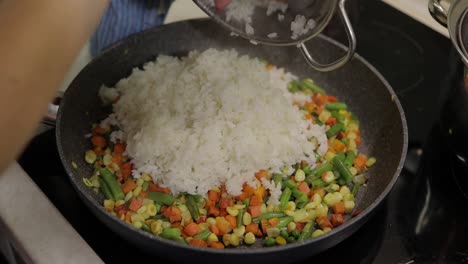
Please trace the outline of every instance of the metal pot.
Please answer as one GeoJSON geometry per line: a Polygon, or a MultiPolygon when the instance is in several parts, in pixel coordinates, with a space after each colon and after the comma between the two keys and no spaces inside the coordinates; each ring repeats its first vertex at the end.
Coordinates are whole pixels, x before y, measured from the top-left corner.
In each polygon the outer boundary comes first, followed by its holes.
{"type": "Polygon", "coordinates": [[[451,162],[452,174],[463,192],[468,197],[468,158],[468,141],[466,136],[468,135],[468,34],[468,1],[464,0],[452,0],[449,8],[439,0],[429,0],[429,10],[432,16],[441,24],[447,27],[456,53],[450,60],[450,66],[448,80],[448,87],[444,105],[443,105],[440,122],[446,140],[451,150],[451,162]]]}

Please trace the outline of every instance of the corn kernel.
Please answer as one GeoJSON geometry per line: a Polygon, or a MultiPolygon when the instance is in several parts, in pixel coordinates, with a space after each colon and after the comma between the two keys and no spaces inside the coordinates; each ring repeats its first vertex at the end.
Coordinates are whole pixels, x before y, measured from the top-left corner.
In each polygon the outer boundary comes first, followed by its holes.
{"type": "Polygon", "coordinates": [[[140,220],[140,222],[144,221],[143,217],[139,214],[132,214],[130,218],[132,223],[139,222],[140,220]]]}
{"type": "Polygon", "coordinates": [[[142,186],[144,182],[144,180],[140,178],[139,177],[136,181],[137,186],[142,186]]]}
{"type": "Polygon", "coordinates": [[[324,204],[319,204],[321,205],[318,205],[316,209],[315,209],[317,217],[326,216],[327,216],[328,212],[328,207],[323,205],[324,204]]]}
{"type": "Polygon", "coordinates": [[[240,236],[234,233],[232,234],[231,235],[230,240],[230,244],[234,246],[239,246],[240,242],[240,236]]]}
{"type": "Polygon", "coordinates": [[[318,118],[319,118],[320,122],[321,120],[323,124],[324,123],[331,117],[331,113],[327,110],[323,110],[320,114],[318,118]]]}
{"type": "Polygon", "coordinates": [[[107,155],[111,155],[112,153],[111,149],[110,148],[106,148],[104,151],[104,154],[107,155]]]}
{"type": "Polygon", "coordinates": [[[266,203],[262,203],[260,207],[261,213],[263,214],[267,212],[267,208],[265,204],[266,203]]]}
{"type": "Polygon", "coordinates": [[[296,205],[295,202],[291,201],[290,200],[287,204],[287,206],[286,210],[289,210],[294,211],[296,209],[296,205]]]}
{"type": "Polygon", "coordinates": [[[350,169],[349,167],[349,170],[354,177],[357,173],[358,172],[356,168],[355,167],[351,167],[350,169]]]}
{"type": "Polygon", "coordinates": [[[297,182],[301,182],[305,180],[305,173],[302,169],[298,169],[295,174],[295,179],[297,182]]]}
{"type": "Polygon", "coordinates": [[[129,201],[133,196],[133,192],[128,192],[125,197],[124,199],[125,201],[129,201]]]}
{"type": "Polygon", "coordinates": [[[248,225],[251,224],[252,220],[252,218],[250,214],[251,213],[245,212],[243,216],[243,219],[242,220],[244,225],[248,225]]]}
{"type": "Polygon", "coordinates": [[[345,201],[354,201],[354,195],[350,193],[345,195],[344,194],[343,199],[345,201]]]}
{"type": "Polygon", "coordinates": [[[324,155],[325,160],[330,161],[336,156],[336,154],[332,152],[328,151],[327,153],[326,151],[325,157],[324,155]]]}
{"type": "Polygon", "coordinates": [[[343,200],[343,196],[340,192],[337,192],[333,193],[333,195],[334,199],[338,202],[343,200]]]}
{"type": "Polygon", "coordinates": [[[154,206],[154,201],[150,199],[145,198],[142,200],[142,204],[145,205],[153,204],[154,206]]]}
{"type": "Polygon", "coordinates": [[[105,154],[103,158],[103,163],[106,167],[107,166],[111,163],[112,163],[112,156],[109,154],[105,154]]]}
{"type": "Polygon", "coordinates": [[[205,208],[199,208],[199,211],[200,215],[207,215],[207,209],[205,208]]]}
{"type": "Polygon", "coordinates": [[[120,220],[124,221],[125,219],[125,214],[121,214],[120,219],[120,220]]]}
{"type": "Polygon", "coordinates": [[[235,207],[233,208],[240,210],[245,208],[247,206],[244,204],[237,204],[233,206],[235,207]]]}
{"type": "Polygon", "coordinates": [[[355,206],[355,202],[353,201],[346,201],[344,202],[345,212],[347,213],[349,213],[353,210],[355,206]]]}
{"type": "Polygon", "coordinates": [[[205,221],[211,225],[216,225],[216,219],[212,217],[210,217],[206,219],[207,220],[205,221]]]}
{"type": "Polygon", "coordinates": [[[148,204],[147,207],[146,213],[147,212],[149,216],[155,216],[157,213],[157,209],[155,205],[153,204],[148,204]]]}
{"type": "Polygon", "coordinates": [[[331,183],[334,179],[335,181],[335,176],[333,172],[331,171],[327,171],[326,173],[321,176],[322,180],[327,183],[331,183]]]}
{"type": "Polygon", "coordinates": [[[250,245],[254,244],[256,240],[255,236],[252,232],[248,232],[244,237],[244,242],[249,245],[250,245]]]}
{"type": "Polygon", "coordinates": [[[96,161],[97,157],[96,153],[92,150],[88,150],[87,152],[86,150],[85,156],[85,160],[88,164],[92,164],[96,161]]]}
{"type": "Polygon", "coordinates": [[[163,221],[162,224],[162,228],[165,229],[170,228],[171,227],[171,223],[166,221],[163,221]]]}
{"type": "Polygon", "coordinates": [[[268,237],[272,237],[274,238],[280,235],[280,229],[275,227],[271,227],[273,228],[268,228],[267,231],[267,235],[268,237]]]}
{"type": "Polygon", "coordinates": [[[329,227],[327,227],[323,229],[323,232],[326,233],[330,232],[332,229],[329,227]]]}
{"type": "Polygon", "coordinates": [[[309,216],[308,212],[304,209],[300,209],[300,210],[295,211],[294,216],[293,214],[294,222],[303,222],[307,221],[308,216],[309,216]]]}
{"type": "Polygon", "coordinates": [[[111,163],[107,165],[107,168],[113,172],[116,172],[120,170],[120,168],[116,163],[112,162],[111,163]]]}
{"type": "Polygon", "coordinates": [[[131,224],[133,225],[133,226],[138,229],[141,229],[143,225],[142,222],[138,221],[131,224]]]}
{"type": "Polygon", "coordinates": [[[348,187],[346,186],[342,186],[339,192],[343,195],[344,198],[346,196],[344,195],[350,194],[350,191],[348,187]]]}
{"type": "Polygon", "coordinates": [[[274,212],[275,208],[275,206],[270,204],[270,206],[269,204],[266,208],[267,212],[274,212]]]}
{"type": "Polygon", "coordinates": [[[142,188],[141,186],[137,186],[133,191],[133,196],[135,196],[135,197],[139,195],[141,193],[142,189],[142,188]]]}
{"type": "Polygon", "coordinates": [[[112,200],[104,200],[104,208],[108,211],[110,212],[113,211],[115,204],[116,203],[112,200]]]}
{"type": "Polygon", "coordinates": [[[205,222],[203,223],[198,224],[198,225],[201,229],[202,230],[207,230],[209,227],[211,225],[205,222]]]}
{"type": "Polygon", "coordinates": [[[245,226],[240,226],[242,227],[236,228],[233,229],[233,233],[236,234],[241,237],[242,236],[245,234],[245,226]]]}
{"type": "Polygon", "coordinates": [[[289,232],[291,232],[297,229],[295,228],[297,227],[295,222],[290,222],[287,226],[288,233],[289,232]]]}
{"type": "Polygon", "coordinates": [[[152,233],[157,235],[161,233],[163,230],[162,226],[162,222],[161,220],[157,220],[151,223],[151,229],[152,233]]]}
{"type": "Polygon", "coordinates": [[[333,194],[331,193],[327,193],[324,198],[325,199],[323,199],[325,203],[329,206],[331,206],[335,204],[337,202],[333,194]]]}
{"type": "Polygon", "coordinates": [[[366,163],[365,162],[366,167],[370,167],[376,163],[376,158],[374,157],[372,157],[368,159],[366,163]]]}
{"type": "Polygon", "coordinates": [[[208,236],[207,240],[208,244],[215,242],[218,242],[219,240],[217,236],[213,233],[212,233],[208,236]]]}
{"type": "Polygon", "coordinates": [[[275,240],[278,245],[286,245],[287,243],[287,241],[281,236],[277,236],[275,240]]]}
{"type": "Polygon", "coordinates": [[[332,189],[336,191],[338,191],[340,188],[341,187],[337,184],[333,184],[329,187],[332,189]]]}
{"type": "Polygon", "coordinates": [[[231,242],[231,234],[224,234],[222,238],[223,242],[225,246],[229,246],[231,242]]]}
{"type": "Polygon", "coordinates": [[[289,216],[294,216],[295,215],[295,211],[291,210],[285,210],[284,213],[289,216]]]}
{"type": "Polygon", "coordinates": [[[113,211],[110,212],[112,216],[117,216],[117,214],[113,211]]]}
{"type": "Polygon", "coordinates": [[[152,181],[152,179],[150,175],[146,174],[142,174],[141,178],[145,181],[152,181]]]}
{"type": "Polygon", "coordinates": [[[239,214],[239,210],[233,207],[227,207],[226,210],[231,216],[237,216],[239,214]]]}
{"type": "Polygon", "coordinates": [[[147,207],[143,205],[143,206],[140,207],[137,211],[138,214],[142,214],[142,213],[146,212],[147,208],[147,207]]]}
{"type": "Polygon", "coordinates": [[[349,132],[347,135],[347,138],[351,140],[355,140],[357,138],[357,134],[353,132],[349,132]]]}
{"type": "Polygon", "coordinates": [[[318,229],[319,230],[315,230],[312,234],[312,238],[315,238],[324,234],[324,232],[322,230],[318,229]]]}
{"type": "Polygon", "coordinates": [[[317,218],[317,214],[316,210],[312,209],[314,210],[309,210],[308,213],[308,220],[312,220],[312,221],[316,219],[317,218]]]}
{"type": "Polygon", "coordinates": [[[350,139],[348,142],[348,150],[356,150],[357,148],[357,146],[355,140],[350,139]]]}

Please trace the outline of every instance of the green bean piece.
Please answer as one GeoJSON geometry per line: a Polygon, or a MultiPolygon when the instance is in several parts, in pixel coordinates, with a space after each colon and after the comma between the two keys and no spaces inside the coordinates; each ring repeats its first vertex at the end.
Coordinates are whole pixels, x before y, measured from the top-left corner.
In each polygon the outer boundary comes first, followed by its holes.
{"type": "Polygon", "coordinates": [[[285,216],[283,213],[277,212],[268,212],[252,219],[252,222],[256,223],[260,223],[261,220],[265,219],[278,218],[285,216]]]}
{"type": "Polygon", "coordinates": [[[294,229],[291,233],[292,236],[296,239],[300,236],[300,232],[296,229],[294,229]]]}
{"type": "Polygon", "coordinates": [[[186,205],[192,217],[195,221],[198,221],[200,217],[199,209],[196,201],[194,196],[191,195],[187,195],[186,198],[186,205]]]}
{"type": "Polygon", "coordinates": [[[295,237],[291,236],[288,236],[290,237],[286,237],[288,238],[286,239],[288,243],[292,243],[296,241],[295,237]]]}
{"type": "Polygon", "coordinates": [[[287,231],[288,230],[281,230],[280,232],[280,236],[281,236],[286,239],[290,236],[289,235],[287,231]]]}
{"type": "Polygon", "coordinates": [[[328,162],[321,165],[321,166],[316,168],[312,170],[311,175],[316,176],[313,178],[320,177],[324,172],[331,171],[333,168],[333,164],[330,162],[328,162]]]}
{"type": "Polygon", "coordinates": [[[280,197],[280,202],[279,209],[282,211],[286,210],[287,206],[288,203],[292,193],[291,189],[288,187],[286,187],[283,191],[280,197]]]}
{"type": "Polygon", "coordinates": [[[336,102],[332,103],[329,103],[325,105],[325,108],[330,111],[337,110],[347,110],[347,105],[345,103],[341,102],[336,102]]]}
{"type": "Polygon", "coordinates": [[[346,157],[344,152],[341,152],[337,153],[335,157],[339,159],[343,162],[344,161],[346,157]]]}
{"type": "Polygon", "coordinates": [[[295,182],[289,179],[285,180],[282,183],[282,187],[284,187],[287,188],[285,187],[292,189],[297,187],[295,182]]]}
{"type": "Polygon", "coordinates": [[[240,210],[238,215],[237,216],[237,228],[239,228],[243,226],[243,217],[246,211],[250,204],[250,198],[246,198],[248,199],[245,199],[243,203],[244,203],[245,206],[246,207],[240,210]]]}
{"type": "Polygon", "coordinates": [[[337,170],[335,169],[334,168],[333,173],[336,179],[339,179],[341,177],[341,173],[337,170]]]}
{"type": "Polygon", "coordinates": [[[320,179],[314,179],[313,181],[312,179],[312,184],[313,188],[318,188],[323,187],[327,185],[327,183],[320,179]]]}
{"type": "Polygon", "coordinates": [[[300,199],[296,200],[296,207],[300,209],[302,209],[307,205],[308,201],[307,200],[303,201],[305,200],[298,200],[300,199]]]}
{"type": "Polygon", "coordinates": [[[149,183],[149,181],[145,181],[142,186],[142,190],[145,191],[149,188],[150,181],[149,183]]]}
{"type": "Polygon", "coordinates": [[[269,247],[274,246],[276,242],[275,243],[275,239],[271,237],[267,237],[266,239],[265,237],[264,244],[265,246],[269,247]]]}
{"type": "Polygon", "coordinates": [[[304,227],[297,240],[302,242],[310,238],[314,230],[313,224],[312,222],[308,222],[304,227]]]}
{"type": "Polygon", "coordinates": [[[116,200],[123,200],[125,196],[119,184],[111,171],[106,168],[101,168],[99,171],[102,178],[108,187],[112,195],[115,199],[116,200]]]}
{"type": "Polygon", "coordinates": [[[345,118],[341,113],[340,115],[339,111],[333,110],[335,111],[331,111],[332,116],[335,117],[338,122],[343,123],[345,119],[345,118]]]}
{"type": "Polygon", "coordinates": [[[306,175],[310,175],[312,171],[310,167],[311,166],[307,166],[302,169],[306,175]]]}
{"type": "Polygon", "coordinates": [[[339,178],[341,179],[338,179],[337,183],[340,185],[345,185],[346,183],[346,182],[343,178],[339,178]]]}
{"type": "Polygon", "coordinates": [[[356,196],[357,192],[358,193],[360,186],[359,184],[354,183],[351,193],[354,195],[352,196],[356,196]]]}
{"type": "Polygon", "coordinates": [[[204,229],[206,230],[203,230],[194,236],[193,238],[205,240],[207,240],[211,233],[208,229],[204,229]]]}
{"type": "Polygon", "coordinates": [[[275,184],[276,185],[277,185],[282,182],[283,178],[283,175],[278,173],[274,173],[276,174],[273,174],[272,178],[275,184]]]}
{"type": "Polygon", "coordinates": [[[333,159],[333,163],[334,167],[338,170],[342,177],[345,181],[347,183],[351,182],[353,178],[353,175],[340,159],[336,158],[336,155],[333,159]]]}
{"type": "Polygon", "coordinates": [[[307,195],[296,188],[295,188],[291,190],[293,195],[296,199],[296,205],[300,204],[301,203],[309,201],[307,195]]]}
{"type": "Polygon", "coordinates": [[[147,223],[143,222],[142,223],[142,230],[146,231],[147,232],[151,233],[151,229],[149,225],[147,223]]]}
{"type": "Polygon", "coordinates": [[[169,219],[165,216],[161,214],[157,214],[157,215],[151,217],[152,219],[157,220],[169,221],[169,219]]]}
{"type": "Polygon", "coordinates": [[[342,123],[337,123],[334,125],[326,131],[326,134],[328,138],[334,137],[335,136],[340,132],[344,130],[344,124],[342,123]]]}
{"type": "Polygon", "coordinates": [[[351,167],[355,158],[356,158],[356,152],[351,150],[346,153],[346,157],[344,161],[345,162],[343,162],[346,167],[351,167]]]}
{"type": "Polygon", "coordinates": [[[185,241],[181,236],[181,230],[178,228],[166,228],[168,229],[164,229],[159,235],[164,238],[180,242],[185,242],[185,241]]]}
{"type": "Polygon", "coordinates": [[[310,79],[304,79],[301,83],[303,87],[304,87],[309,90],[315,93],[325,94],[325,91],[314,83],[314,81],[310,79]]]}
{"type": "Polygon", "coordinates": [[[176,201],[175,197],[169,194],[162,193],[158,192],[148,192],[148,196],[147,198],[152,200],[156,202],[157,203],[159,203],[170,206],[171,205],[176,201]]]}
{"type": "Polygon", "coordinates": [[[348,140],[346,138],[342,138],[341,141],[343,144],[347,145],[348,144],[348,140]]]}
{"type": "Polygon", "coordinates": [[[288,84],[288,88],[289,92],[294,93],[295,93],[299,91],[300,91],[298,84],[298,82],[296,81],[292,81],[288,84]]]}
{"type": "Polygon", "coordinates": [[[112,194],[109,188],[102,178],[99,178],[100,188],[104,195],[106,199],[108,199],[115,200],[115,199],[112,194]]]}
{"type": "Polygon", "coordinates": [[[285,216],[280,218],[279,217],[279,222],[276,227],[278,228],[282,228],[287,226],[288,224],[294,220],[295,219],[291,216],[285,216]]]}

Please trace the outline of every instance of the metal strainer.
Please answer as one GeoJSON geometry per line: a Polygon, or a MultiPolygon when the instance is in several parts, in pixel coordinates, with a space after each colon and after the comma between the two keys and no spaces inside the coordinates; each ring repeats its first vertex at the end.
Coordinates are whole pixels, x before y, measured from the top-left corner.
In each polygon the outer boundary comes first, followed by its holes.
{"type": "Polygon", "coordinates": [[[316,70],[325,72],[334,70],[344,65],[352,58],[356,48],[356,38],[350,21],[345,8],[346,0],[225,0],[193,0],[200,8],[212,18],[235,34],[239,35],[249,40],[254,43],[282,46],[295,45],[300,49],[308,63],[316,70]],[[304,43],[319,34],[328,24],[335,12],[337,7],[348,37],[348,49],[345,56],[334,62],[324,63],[317,62],[311,55],[304,43]]]}

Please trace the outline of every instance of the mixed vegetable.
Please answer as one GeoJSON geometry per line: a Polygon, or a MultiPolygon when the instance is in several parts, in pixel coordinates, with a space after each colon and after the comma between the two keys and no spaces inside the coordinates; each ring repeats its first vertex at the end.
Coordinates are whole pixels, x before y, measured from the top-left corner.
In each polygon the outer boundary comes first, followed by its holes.
{"type": "Polygon", "coordinates": [[[234,247],[253,244],[261,238],[265,246],[283,245],[303,241],[320,236],[345,223],[347,216],[359,215],[359,210],[355,210],[355,197],[360,187],[366,183],[365,171],[376,162],[376,158],[369,158],[358,150],[361,140],[358,120],[349,112],[345,103],[339,102],[336,97],[328,95],[310,79],[294,81],[289,84],[289,92],[310,94],[310,100],[303,104],[296,103],[306,118],[317,124],[325,125],[329,148],[325,155],[317,157],[317,164],[313,168],[305,161],[294,165],[294,172],[273,173],[263,169],[255,174],[258,188],[244,183],[241,195],[233,197],[227,193],[224,186],[212,188],[205,197],[184,193],[177,196],[172,195],[170,189],[164,188],[153,182],[150,175],[144,174],[136,180],[132,175],[132,160],[124,154],[126,146],[124,142],[112,143],[109,135],[115,128],[105,128],[95,125],[92,131],[91,141],[93,148],[86,152],[85,161],[95,167],[93,176],[82,179],[86,185],[102,192],[105,197],[103,204],[105,209],[115,216],[137,228],[164,238],[196,246],[216,248],[234,247]],[[263,178],[273,180],[275,184],[281,184],[281,194],[277,205],[267,205],[269,191],[261,183],[263,178]]]}

